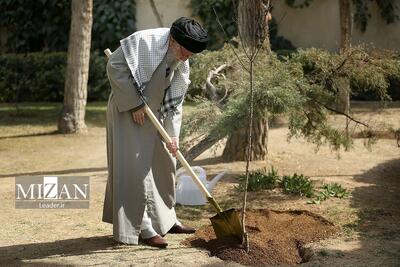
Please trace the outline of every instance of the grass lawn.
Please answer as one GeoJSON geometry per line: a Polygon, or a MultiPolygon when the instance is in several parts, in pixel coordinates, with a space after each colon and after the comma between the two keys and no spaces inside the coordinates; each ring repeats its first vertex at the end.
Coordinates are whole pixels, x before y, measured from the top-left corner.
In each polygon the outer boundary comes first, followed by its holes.
{"type": "MultiPolygon", "coordinates": [[[[50,102],[39,102],[31,103],[25,102],[23,103],[4,103],[0,104],[0,137],[5,137],[25,135],[30,135],[50,133],[57,131],[57,120],[62,110],[62,103],[50,102]]],[[[105,127],[107,103],[105,100],[100,102],[91,102],[87,103],[85,120],[88,127],[105,127]]],[[[192,102],[186,102],[184,105],[184,112],[187,114],[194,111],[197,104],[192,102]]]]}

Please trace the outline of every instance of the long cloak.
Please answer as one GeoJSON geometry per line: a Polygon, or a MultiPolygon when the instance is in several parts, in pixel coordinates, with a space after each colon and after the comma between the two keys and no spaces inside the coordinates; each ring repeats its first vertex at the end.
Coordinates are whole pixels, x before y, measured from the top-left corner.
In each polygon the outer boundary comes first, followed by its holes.
{"type": "MultiPolygon", "coordinates": [[[[144,212],[146,204],[155,231],[163,236],[171,228],[176,221],[176,217],[174,209],[175,203],[175,160],[170,154],[150,120],[146,117],[144,125],[134,124],[132,117],[131,110],[141,104],[132,75],[120,47],[111,55],[107,64],[107,73],[112,88],[107,107],[107,146],[108,176],[103,213],[103,222],[113,223],[113,235],[116,240],[130,244],[137,244],[144,212]]],[[[150,107],[157,116],[164,94],[164,90],[170,82],[165,79],[165,66],[166,56],[155,71],[144,92],[150,107]]],[[[166,130],[173,134],[179,131],[181,121],[178,115],[168,121],[165,125],[170,125],[166,130]]]]}

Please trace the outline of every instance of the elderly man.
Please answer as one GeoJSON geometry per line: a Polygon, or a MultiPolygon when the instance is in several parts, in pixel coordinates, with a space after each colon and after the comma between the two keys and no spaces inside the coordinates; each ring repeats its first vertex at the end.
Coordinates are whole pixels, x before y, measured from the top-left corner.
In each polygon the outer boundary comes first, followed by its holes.
{"type": "Polygon", "coordinates": [[[169,244],[161,237],[168,233],[194,233],[195,229],[181,224],[175,215],[175,169],[176,163],[175,154],[177,150],[182,117],[182,106],[185,94],[189,84],[189,65],[188,58],[194,53],[199,53],[206,48],[208,40],[207,34],[200,24],[192,19],[183,17],[176,20],[170,28],[161,28],[139,31],[120,41],[121,45],[108,59],[107,72],[112,90],[109,98],[107,110],[107,148],[108,174],[103,213],[103,222],[113,223],[113,235],[116,240],[125,244],[138,244],[139,238],[147,245],[164,248],[169,244]],[[140,90],[149,106],[160,120],[173,141],[167,145],[162,141],[151,121],[145,118],[144,104],[139,96],[140,90]]]}

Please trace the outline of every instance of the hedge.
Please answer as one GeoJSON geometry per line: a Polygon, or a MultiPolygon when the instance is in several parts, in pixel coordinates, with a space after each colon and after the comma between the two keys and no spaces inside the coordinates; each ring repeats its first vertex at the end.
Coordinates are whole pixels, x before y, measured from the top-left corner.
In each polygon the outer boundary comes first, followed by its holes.
{"type": "MultiPolygon", "coordinates": [[[[37,52],[39,53],[15,54],[8,54],[0,55],[0,101],[5,102],[18,102],[55,101],[59,102],[63,100],[64,86],[67,54],[64,52],[53,52],[49,53],[37,52]]],[[[104,55],[95,52],[91,54],[90,61],[88,89],[88,101],[103,101],[107,100],[110,90],[109,84],[106,73],[106,59],[104,55]]],[[[212,66],[218,62],[222,63],[226,61],[226,55],[221,51],[216,51],[212,52],[206,52],[196,56],[191,59],[191,77],[192,83],[188,92],[188,97],[192,98],[203,93],[201,88],[208,73],[212,66]]],[[[359,89],[365,87],[363,81],[366,77],[368,81],[373,78],[365,75],[358,79],[353,79],[351,85],[353,90],[358,93],[352,96],[352,99],[361,100],[380,100],[379,96],[373,88],[359,89]]],[[[386,76],[388,84],[387,93],[394,100],[400,100],[400,72],[386,76]]],[[[396,68],[400,70],[400,61],[397,61],[399,66],[396,68]]]]}
{"type": "MultiPolygon", "coordinates": [[[[64,86],[67,58],[67,52],[55,52],[47,53],[37,52],[39,53],[15,54],[8,54],[0,55],[0,75],[2,78],[0,82],[0,101],[9,102],[22,102],[27,101],[31,102],[40,101],[63,101],[64,86]]],[[[106,73],[106,60],[104,55],[100,55],[96,53],[92,53],[90,59],[88,90],[88,101],[92,101],[107,100],[110,89],[106,73]]]]}
{"type": "MultiPolygon", "coordinates": [[[[9,53],[45,52],[67,51],[71,20],[71,0],[43,0],[39,1],[17,0],[0,0],[0,8],[1,12],[0,21],[0,28],[6,31],[5,38],[6,42],[3,47],[3,51],[9,53]]],[[[118,40],[136,31],[136,1],[132,0],[120,0],[116,1],[102,0],[95,0],[93,3],[93,18],[91,50],[103,51],[107,47],[113,50],[119,46],[118,40]]]]}

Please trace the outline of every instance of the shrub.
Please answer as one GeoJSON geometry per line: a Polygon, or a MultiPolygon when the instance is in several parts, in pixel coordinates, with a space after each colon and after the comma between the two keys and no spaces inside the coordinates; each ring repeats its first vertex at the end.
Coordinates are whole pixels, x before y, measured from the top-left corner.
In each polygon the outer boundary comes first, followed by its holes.
{"type": "MultiPolygon", "coordinates": [[[[16,54],[5,54],[0,56],[0,74],[2,78],[0,85],[0,100],[6,102],[39,101],[63,101],[65,75],[67,56],[66,52],[54,52],[52,53],[38,53],[16,54]]],[[[105,70],[106,62],[105,57],[96,53],[92,53],[90,59],[88,94],[88,100],[106,100],[109,92],[109,86],[105,70]]]]}
{"type": "Polygon", "coordinates": [[[341,84],[337,82],[344,77],[350,80],[351,98],[359,100],[376,100],[387,99],[398,100],[398,96],[400,92],[400,62],[398,54],[392,51],[380,50],[375,50],[366,46],[354,46],[347,53],[343,54],[332,53],[321,49],[312,48],[308,49],[301,49],[296,53],[290,54],[290,61],[302,64],[304,74],[310,82],[319,84],[329,91],[336,93],[341,84]]]}
{"type": "Polygon", "coordinates": [[[332,183],[330,184],[325,184],[322,186],[320,191],[316,191],[314,195],[316,196],[316,197],[308,202],[310,204],[320,204],[320,202],[325,200],[331,197],[342,198],[346,198],[350,195],[347,189],[343,188],[340,184],[336,183],[332,183]]]}
{"type": "MultiPolygon", "coordinates": [[[[277,170],[275,170],[272,166],[271,169],[268,171],[265,169],[249,173],[248,190],[249,191],[257,191],[265,189],[272,189],[276,187],[278,183],[279,177],[277,170]]],[[[240,177],[239,175],[239,186],[236,188],[240,190],[240,191],[244,191],[245,186],[246,176],[245,175],[241,175],[240,177]]]]}
{"type": "MultiPolygon", "coordinates": [[[[71,14],[71,0],[16,1],[0,0],[0,9],[3,13],[0,17],[0,27],[6,31],[5,40],[7,41],[5,45],[5,51],[9,53],[35,52],[44,51],[48,52],[61,51],[67,51],[71,14]]],[[[136,31],[135,20],[136,22],[135,13],[136,6],[135,1],[131,0],[108,1],[106,0],[95,0],[93,3],[93,17],[91,50],[98,50],[102,51],[108,47],[113,50],[119,46],[119,40],[136,31]]]]}
{"type": "MultiPolygon", "coordinates": [[[[230,65],[235,58],[233,53],[229,47],[226,44],[223,48],[217,51],[206,51],[202,53],[197,54],[190,58],[190,77],[191,83],[188,89],[187,95],[191,98],[203,95],[203,87],[209,72],[213,69],[218,67],[224,64],[230,65]]],[[[224,85],[219,84],[218,79],[212,81],[219,91],[225,92],[224,85]]],[[[227,79],[231,79],[229,73],[227,73],[228,75],[227,79]]]]}
{"type": "Polygon", "coordinates": [[[107,76],[106,69],[106,65],[107,61],[103,52],[92,52],[91,54],[89,71],[88,90],[88,101],[102,101],[107,100],[111,89],[107,76]]]}
{"type": "Polygon", "coordinates": [[[284,192],[286,193],[293,194],[297,194],[301,196],[312,197],[314,193],[314,186],[312,182],[308,177],[301,174],[299,175],[295,173],[295,174],[291,175],[287,175],[283,176],[280,182],[281,187],[282,187],[284,192]]]}
{"type": "MultiPolygon", "coordinates": [[[[270,170],[263,169],[252,172],[249,173],[248,191],[258,191],[266,189],[273,189],[279,186],[282,188],[284,193],[305,196],[311,199],[306,203],[311,204],[321,204],[319,203],[331,197],[340,198],[347,198],[350,194],[348,190],[337,183],[323,184],[320,190],[316,190],[313,183],[310,178],[301,174],[285,175],[281,177],[278,175],[278,171],[272,166],[270,170]]],[[[238,179],[240,184],[235,188],[244,192],[246,176],[241,174],[238,179]]]]}
{"type": "MultiPolygon", "coordinates": [[[[211,126],[207,124],[197,127],[206,129],[207,133],[221,138],[234,132],[244,125],[248,122],[247,114],[249,97],[249,82],[230,48],[226,46],[222,50],[218,51],[205,53],[194,58],[191,73],[192,86],[189,90],[189,93],[196,88],[200,88],[203,84],[209,70],[222,64],[227,63],[230,67],[223,77],[213,82],[217,89],[216,93],[225,98],[221,103],[223,107],[220,112],[215,114],[211,119],[216,122],[211,126]]],[[[305,100],[298,90],[298,84],[303,85],[301,80],[302,70],[300,64],[290,64],[290,62],[281,62],[274,54],[269,57],[261,57],[255,66],[254,95],[254,116],[255,120],[261,117],[264,117],[267,111],[273,114],[285,113],[292,109],[299,110],[305,100]]],[[[187,121],[182,128],[192,128],[193,126],[191,121],[187,121]]],[[[210,121],[209,116],[203,121],[210,121]]],[[[195,114],[197,118],[203,114],[195,114]]]]}
{"type": "Polygon", "coordinates": [[[336,183],[332,183],[330,184],[324,184],[322,187],[323,191],[327,192],[330,197],[332,197],[343,198],[348,197],[349,193],[347,190],[348,189],[343,188],[340,184],[336,183]]]}

